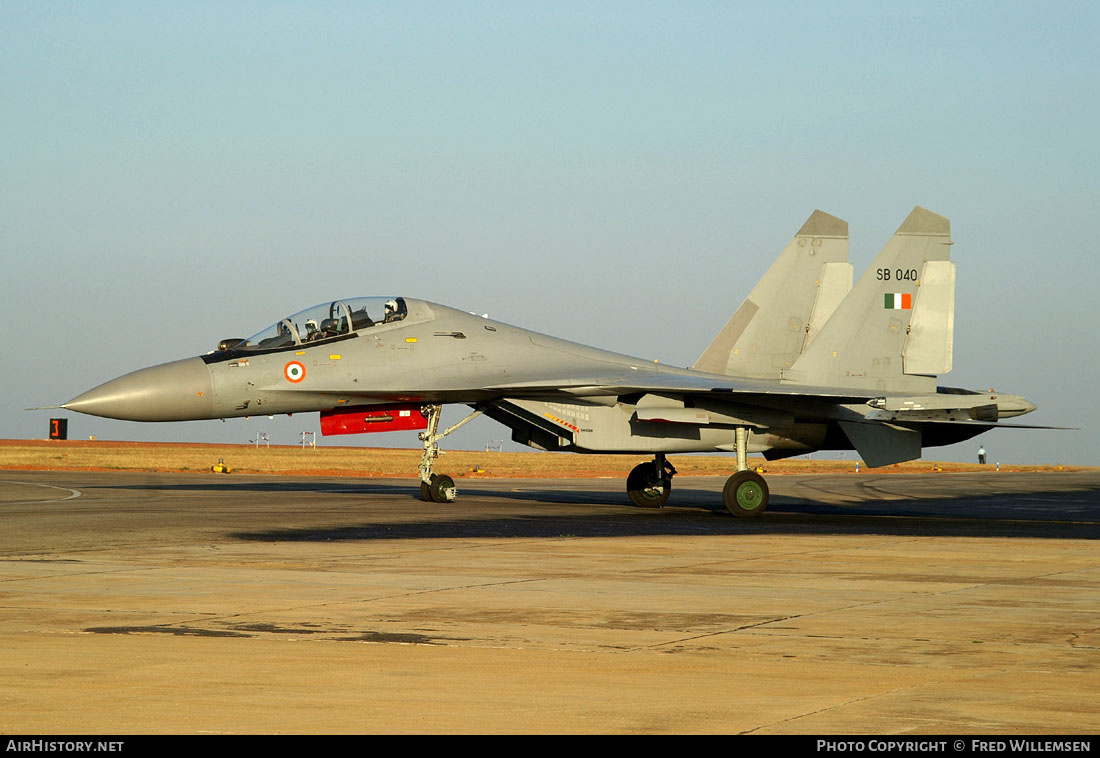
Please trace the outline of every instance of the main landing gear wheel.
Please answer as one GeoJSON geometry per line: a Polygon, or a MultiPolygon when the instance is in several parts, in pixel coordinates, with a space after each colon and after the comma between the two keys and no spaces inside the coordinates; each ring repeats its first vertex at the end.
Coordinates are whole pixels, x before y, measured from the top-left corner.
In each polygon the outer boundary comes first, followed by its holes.
{"type": "Polygon", "coordinates": [[[421,482],[421,498],[428,502],[445,503],[453,503],[457,495],[457,489],[453,479],[447,475],[432,474],[429,482],[421,482]]]}
{"type": "Polygon", "coordinates": [[[671,475],[663,476],[663,466],[660,470],[655,462],[647,462],[637,465],[629,474],[627,480],[627,489],[629,498],[634,505],[644,508],[662,508],[667,502],[671,494],[671,475]]]}
{"type": "Polygon", "coordinates": [[[769,498],[769,489],[763,477],[751,470],[738,471],[728,479],[723,490],[723,500],[726,508],[733,515],[740,518],[757,518],[766,510],[769,498]]]}

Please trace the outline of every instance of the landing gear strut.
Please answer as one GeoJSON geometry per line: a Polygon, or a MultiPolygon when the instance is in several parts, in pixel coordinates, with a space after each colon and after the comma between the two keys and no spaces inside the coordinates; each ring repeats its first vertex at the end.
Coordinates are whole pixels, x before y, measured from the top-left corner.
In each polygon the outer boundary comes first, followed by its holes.
{"type": "Polygon", "coordinates": [[[723,500],[726,508],[733,515],[740,518],[757,518],[765,511],[769,498],[769,490],[764,478],[747,467],[747,445],[748,429],[744,427],[736,427],[737,453],[737,472],[728,479],[723,490],[723,500]]]}
{"type": "Polygon", "coordinates": [[[640,464],[631,471],[627,479],[627,489],[630,500],[638,507],[649,508],[662,508],[670,497],[672,488],[671,479],[677,472],[662,453],[657,453],[653,461],[640,464]]]}
{"type": "Polygon", "coordinates": [[[461,421],[439,433],[437,433],[442,405],[425,405],[420,409],[428,421],[428,427],[426,431],[419,433],[419,439],[424,442],[424,449],[419,467],[421,498],[427,502],[446,503],[453,502],[457,496],[457,490],[453,478],[447,475],[436,474],[432,470],[434,461],[440,454],[438,442],[474,418],[482,414],[484,410],[476,409],[461,421]]]}

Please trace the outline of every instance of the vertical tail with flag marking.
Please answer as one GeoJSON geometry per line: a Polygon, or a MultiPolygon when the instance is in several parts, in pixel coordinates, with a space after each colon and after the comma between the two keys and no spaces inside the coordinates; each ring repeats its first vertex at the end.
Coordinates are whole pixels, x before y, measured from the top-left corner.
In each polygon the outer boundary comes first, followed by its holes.
{"type": "Polygon", "coordinates": [[[936,375],[951,369],[954,314],[954,265],[949,259],[951,242],[949,220],[937,214],[916,206],[814,339],[781,378],[791,383],[910,392],[935,393],[936,375]]]}

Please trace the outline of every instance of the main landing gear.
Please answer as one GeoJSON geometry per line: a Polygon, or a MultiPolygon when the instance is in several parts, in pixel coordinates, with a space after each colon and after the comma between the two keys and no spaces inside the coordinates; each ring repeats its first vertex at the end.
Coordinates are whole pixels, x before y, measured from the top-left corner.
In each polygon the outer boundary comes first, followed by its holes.
{"type": "Polygon", "coordinates": [[[419,467],[421,498],[427,502],[446,503],[453,502],[457,496],[457,490],[453,478],[448,475],[435,474],[432,470],[434,461],[440,454],[438,442],[474,418],[482,414],[484,410],[476,409],[461,421],[439,433],[437,433],[442,405],[425,405],[420,409],[428,421],[428,427],[426,431],[419,433],[419,439],[424,442],[424,449],[419,467]]]}
{"type": "Polygon", "coordinates": [[[748,429],[744,427],[736,427],[737,453],[737,471],[727,481],[723,489],[723,502],[728,511],[733,515],[740,518],[757,518],[765,511],[769,498],[768,486],[762,476],[747,468],[747,445],[748,429]]]}
{"type": "MultiPolygon", "coordinates": [[[[769,489],[763,477],[748,469],[747,460],[748,427],[738,427],[736,431],[737,453],[737,471],[727,480],[723,489],[723,502],[729,513],[739,518],[758,518],[766,509],[769,498],[769,489]]],[[[662,453],[656,453],[653,461],[639,464],[629,474],[627,480],[627,492],[632,503],[638,507],[662,508],[671,496],[671,479],[677,472],[662,453]]]]}
{"type": "Polygon", "coordinates": [[[671,481],[676,472],[675,468],[669,463],[663,453],[656,453],[654,461],[640,464],[631,471],[627,479],[627,489],[630,500],[638,507],[649,508],[662,508],[670,497],[672,488],[671,481]]]}

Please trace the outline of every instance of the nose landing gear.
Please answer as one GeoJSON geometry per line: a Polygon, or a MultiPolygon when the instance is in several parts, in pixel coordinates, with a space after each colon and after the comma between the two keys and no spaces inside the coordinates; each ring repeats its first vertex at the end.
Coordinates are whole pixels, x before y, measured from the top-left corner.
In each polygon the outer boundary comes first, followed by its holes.
{"type": "Polygon", "coordinates": [[[451,476],[433,473],[433,463],[440,453],[438,442],[474,418],[482,414],[483,410],[477,408],[461,421],[437,434],[442,405],[424,405],[421,410],[428,421],[428,429],[418,434],[419,438],[424,444],[424,449],[419,467],[421,497],[425,502],[450,503],[457,498],[457,488],[451,476]]]}

